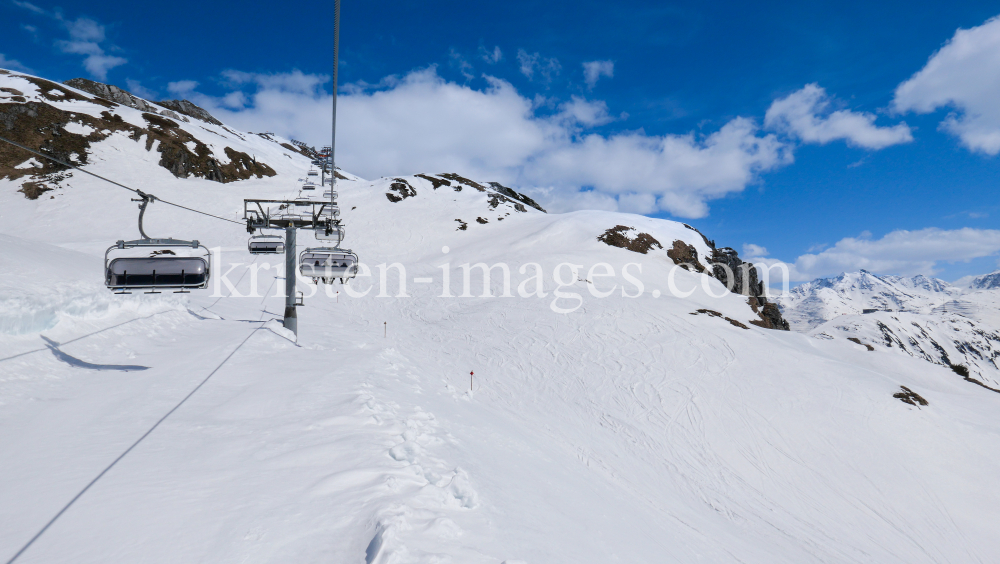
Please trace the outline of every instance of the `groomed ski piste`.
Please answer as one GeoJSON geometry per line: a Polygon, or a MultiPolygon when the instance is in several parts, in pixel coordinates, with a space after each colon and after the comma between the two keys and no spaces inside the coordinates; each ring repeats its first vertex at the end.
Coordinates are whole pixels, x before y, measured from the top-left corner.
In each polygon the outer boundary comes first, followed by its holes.
{"type": "MultiPolygon", "coordinates": [[[[19,556],[18,563],[196,562],[517,563],[990,563],[1000,554],[998,394],[965,381],[949,369],[890,350],[756,327],[747,301],[703,274],[677,269],[662,249],[640,254],[597,241],[604,230],[625,224],[666,244],[682,239],[704,256],[709,250],[700,235],[676,222],[609,212],[545,213],[502,203],[491,210],[490,194],[467,185],[434,187],[424,177],[403,176],[414,193],[395,203],[386,196],[396,178],[338,180],[348,247],[367,265],[349,287],[299,284],[305,295],[297,340],[281,327],[283,257],[253,257],[246,252],[247,232],[238,226],[153,202],[144,222],[150,236],[194,239],[219,250],[208,291],[116,296],[103,287],[103,252],[118,239],[136,238],[137,204],[121,189],[75,173],[58,190],[31,201],[16,191],[21,181],[0,181],[0,560],[10,558],[110,464],[127,452],[19,556]],[[475,270],[464,298],[462,264],[509,264],[512,297],[504,297],[499,268],[492,271],[492,297],[482,297],[482,277],[475,270]],[[400,297],[397,268],[386,268],[386,292],[381,293],[379,264],[404,266],[407,297],[400,297]],[[911,405],[893,397],[903,385],[928,402],[911,405]],[[540,265],[545,297],[533,293],[535,266],[540,265]],[[447,270],[452,297],[442,297],[447,270]]],[[[91,146],[89,170],[172,201],[239,221],[243,198],[294,198],[310,161],[250,135],[242,143],[278,174],[226,184],[174,177],[142,143],[114,135],[91,146]]]]}

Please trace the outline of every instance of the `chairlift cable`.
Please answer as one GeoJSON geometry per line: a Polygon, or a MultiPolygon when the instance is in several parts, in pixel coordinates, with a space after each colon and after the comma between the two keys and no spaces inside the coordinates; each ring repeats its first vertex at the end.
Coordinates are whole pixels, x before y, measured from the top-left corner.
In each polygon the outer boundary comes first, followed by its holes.
{"type": "Polygon", "coordinates": [[[70,163],[65,162],[52,156],[32,149],[16,142],[0,136],[0,140],[47,159],[64,166],[69,167],[135,193],[142,197],[147,197],[165,204],[211,217],[243,226],[242,222],[218,216],[161,199],[152,195],[143,192],[81,168],[70,163]]]}

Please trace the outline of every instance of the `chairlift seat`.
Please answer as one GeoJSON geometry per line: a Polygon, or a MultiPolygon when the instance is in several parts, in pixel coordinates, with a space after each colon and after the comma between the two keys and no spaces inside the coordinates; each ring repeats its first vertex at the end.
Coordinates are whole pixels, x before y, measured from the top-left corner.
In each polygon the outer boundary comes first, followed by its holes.
{"type": "Polygon", "coordinates": [[[332,227],[328,235],[325,228],[317,229],[314,231],[315,237],[318,240],[336,242],[333,244],[338,245],[343,241],[345,234],[344,227],[338,225],[332,227]]]}
{"type": "Polygon", "coordinates": [[[107,268],[106,287],[113,289],[193,289],[206,287],[209,276],[209,265],[205,259],[198,257],[159,256],[155,257],[120,257],[111,260],[107,268]]]}
{"type": "Polygon", "coordinates": [[[248,242],[248,249],[250,253],[254,255],[265,254],[280,254],[284,252],[284,242],[283,237],[271,235],[252,236],[248,242]]]}
{"type": "Polygon", "coordinates": [[[358,266],[358,257],[353,251],[334,248],[307,248],[299,254],[299,270],[302,275],[317,280],[322,279],[324,283],[332,283],[335,278],[344,281],[353,278],[357,274],[358,266]]]}

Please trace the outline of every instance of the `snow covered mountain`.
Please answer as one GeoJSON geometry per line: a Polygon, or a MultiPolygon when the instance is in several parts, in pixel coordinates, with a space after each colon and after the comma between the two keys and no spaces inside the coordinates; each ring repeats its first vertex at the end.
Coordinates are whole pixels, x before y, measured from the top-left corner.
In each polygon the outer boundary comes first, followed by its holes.
{"type": "Polygon", "coordinates": [[[860,314],[867,309],[883,311],[927,311],[962,294],[962,289],[951,286],[944,281],[919,275],[913,277],[881,276],[863,270],[853,273],[844,273],[837,277],[818,279],[795,287],[787,293],[776,298],[784,316],[795,330],[807,330],[840,316],[860,314]]]}
{"type": "MultiPolygon", "coordinates": [[[[243,227],[154,202],[146,212],[147,232],[200,240],[216,251],[211,289],[189,294],[113,295],[103,287],[103,251],[116,240],[135,237],[136,205],[122,189],[74,171],[17,168],[31,159],[6,150],[0,192],[0,555],[12,557],[98,475],[102,475],[21,556],[18,562],[276,562],[649,563],[990,562],[1000,549],[994,525],[1000,518],[997,394],[940,366],[881,346],[872,352],[832,331],[823,338],[781,330],[772,304],[755,294],[756,278],[732,269],[734,280],[706,263],[740,260],[683,223],[599,210],[550,215],[516,190],[449,172],[363,180],[345,172],[337,187],[348,240],[365,265],[350,286],[316,286],[303,280],[298,340],[281,328],[283,257],[250,256],[243,227]],[[28,181],[51,187],[32,200],[28,181]]],[[[273,140],[187,117],[164,129],[127,104],[109,108],[86,92],[63,87],[83,100],[48,101],[49,84],[32,91],[13,73],[0,76],[0,87],[22,92],[0,99],[0,136],[11,136],[10,117],[52,111],[129,124],[118,131],[92,123],[85,148],[59,145],[64,130],[37,120],[24,130],[99,174],[220,217],[239,220],[245,197],[296,197],[310,159],[273,140]],[[162,165],[163,150],[187,135],[197,140],[191,153],[251,173],[227,181],[162,165]],[[226,147],[270,168],[274,176],[235,165],[226,147]]],[[[897,280],[892,288],[931,297],[897,280]]],[[[317,244],[300,232],[299,247],[317,244]]]]}
{"type": "Polygon", "coordinates": [[[995,315],[1000,304],[1000,293],[991,291],[994,274],[971,278],[967,289],[920,275],[909,277],[877,275],[863,270],[834,278],[820,279],[804,284],[777,298],[783,313],[794,329],[819,338],[850,338],[865,346],[889,349],[947,367],[959,365],[968,370],[971,377],[994,388],[1000,388],[1000,317],[995,315]]]}
{"type": "Polygon", "coordinates": [[[1000,288],[1000,271],[996,271],[991,273],[972,278],[968,283],[968,288],[974,290],[983,290],[1000,288]]]}

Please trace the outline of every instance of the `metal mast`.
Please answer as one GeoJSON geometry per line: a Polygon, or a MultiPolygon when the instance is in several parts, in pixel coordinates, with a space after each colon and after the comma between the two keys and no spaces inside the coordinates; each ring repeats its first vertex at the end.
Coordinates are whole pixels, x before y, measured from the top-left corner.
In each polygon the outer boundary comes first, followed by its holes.
{"type": "Polygon", "coordinates": [[[332,92],[332,118],[331,141],[330,162],[331,168],[330,172],[331,176],[331,201],[336,189],[336,182],[337,178],[335,160],[337,109],[338,72],[339,62],[339,38],[340,16],[340,0],[335,0],[334,29],[333,79],[332,92]]]}

